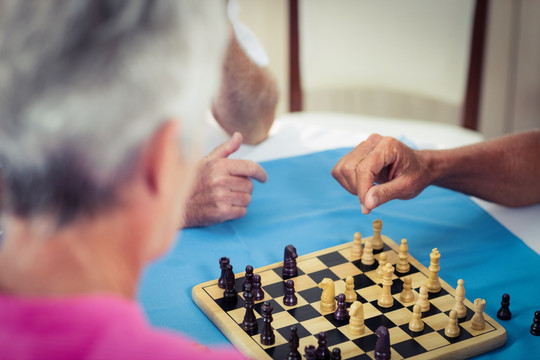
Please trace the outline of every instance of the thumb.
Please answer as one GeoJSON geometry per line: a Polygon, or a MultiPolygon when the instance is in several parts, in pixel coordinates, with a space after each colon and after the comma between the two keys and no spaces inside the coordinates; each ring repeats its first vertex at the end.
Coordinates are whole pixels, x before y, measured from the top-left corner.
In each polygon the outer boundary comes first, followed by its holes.
{"type": "Polygon", "coordinates": [[[221,158],[225,158],[233,153],[238,150],[242,143],[243,139],[241,132],[235,132],[230,139],[215,148],[212,152],[208,154],[207,158],[212,159],[221,158]]]}
{"type": "Polygon", "coordinates": [[[406,187],[406,183],[402,177],[400,177],[386,183],[376,185],[370,188],[366,194],[364,206],[368,212],[381,205],[393,199],[400,198],[405,191],[406,187]]]}

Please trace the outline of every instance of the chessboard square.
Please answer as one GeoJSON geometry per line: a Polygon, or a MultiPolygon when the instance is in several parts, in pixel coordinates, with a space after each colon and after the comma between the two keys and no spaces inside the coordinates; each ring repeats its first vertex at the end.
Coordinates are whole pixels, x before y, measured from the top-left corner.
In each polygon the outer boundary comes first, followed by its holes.
{"type": "Polygon", "coordinates": [[[428,351],[445,346],[449,345],[451,343],[447,340],[437,332],[431,332],[414,338],[421,345],[428,351]]]}
{"type": "Polygon", "coordinates": [[[362,354],[357,356],[350,357],[346,357],[346,359],[351,360],[373,360],[373,358],[367,354],[365,353],[362,354]]]}
{"type": "MultiPolygon", "coordinates": [[[[460,324],[471,320],[474,315],[475,311],[467,307],[466,308],[466,313],[465,317],[461,318],[458,318],[458,323],[460,323],[460,324]]],[[[444,312],[448,317],[451,310],[448,310],[444,312]]]]}
{"type": "MultiPolygon", "coordinates": [[[[279,278],[283,280],[283,266],[279,266],[274,268],[270,270],[273,271],[279,278]]],[[[306,274],[297,266],[298,271],[298,275],[296,276],[300,276],[306,274]]],[[[263,284],[264,286],[264,283],[263,284]]]]}
{"type": "Polygon", "coordinates": [[[435,293],[428,292],[428,299],[431,300],[448,295],[449,293],[443,288],[441,288],[441,289],[439,292],[435,293]]]}
{"type": "Polygon", "coordinates": [[[400,294],[402,293],[397,293],[393,295],[394,299],[402,304],[403,306],[408,307],[415,304],[418,298],[418,294],[419,295],[416,291],[412,290],[411,290],[414,296],[413,300],[412,301],[404,302],[400,299],[400,294]]]}
{"type": "Polygon", "coordinates": [[[454,297],[450,295],[445,295],[447,296],[443,296],[435,298],[430,301],[431,304],[435,306],[443,312],[449,312],[454,306],[456,302],[455,298],[454,297]]]}
{"type": "Polygon", "coordinates": [[[363,273],[355,266],[348,262],[346,263],[342,264],[331,267],[330,270],[334,272],[339,278],[344,279],[349,276],[359,275],[363,273]]]}
{"type": "MultiPolygon", "coordinates": [[[[228,312],[229,315],[236,323],[241,324],[243,321],[244,317],[246,313],[246,309],[244,308],[237,308],[239,309],[235,309],[228,312]]],[[[257,314],[259,313],[254,312],[255,316],[257,319],[261,318],[261,315],[257,314]]]]}
{"type": "Polygon", "coordinates": [[[381,315],[381,311],[380,311],[370,303],[369,302],[365,302],[364,304],[363,302],[364,314],[364,318],[367,319],[372,317],[381,315]]]}
{"type": "Polygon", "coordinates": [[[285,338],[280,334],[275,331],[274,332],[275,340],[274,344],[270,345],[263,345],[261,342],[261,335],[259,331],[259,333],[252,336],[252,339],[260,346],[264,349],[268,349],[272,347],[276,347],[283,344],[287,344],[288,346],[288,340],[285,338]]]}
{"type": "Polygon", "coordinates": [[[449,342],[453,344],[456,343],[461,342],[473,337],[473,335],[466,330],[460,325],[459,326],[460,330],[460,334],[456,337],[454,338],[450,338],[448,337],[444,334],[445,330],[444,328],[440,330],[436,331],[440,334],[446,338],[449,342]]]}
{"type": "Polygon", "coordinates": [[[307,337],[308,336],[312,334],[300,323],[296,323],[285,327],[274,330],[277,332],[286,339],[289,339],[291,332],[291,328],[292,326],[296,326],[297,330],[297,334],[299,338],[307,337]]]}
{"type": "Polygon", "coordinates": [[[415,332],[410,330],[409,325],[409,323],[403,324],[399,326],[404,332],[408,334],[409,337],[413,337],[414,338],[436,331],[424,322],[424,327],[422,331],[415,332]]]}
{"type": "Polygon", "coordinates": [[[408,324],[410,321],[412,317],[412,313],[409,309],[405,308],[401,308],[394,311],[388,312],[384,315],[388,318],[394,323],[399,326],[404,324],[408,324]]]}
{"type": "Polygon", "coordinates": [[[224,298],[216,299],[215,301],[218,306],[220,306],[220,308],[226,312],[239,308],[244,308],[245,303],[244,299],[238,296],[234,300],[230,301],[231,300],[225,300],[224,298]]]}
{"type": "Polygon", "coordinates": [[[377,284],[372,280],[365,274],[360,274],[358,275],[353,275],[354,285],[354,289],[357,290],[372,286],[377,284]]]}
{"type": "Polygon", "coordinates": [[[286,293],[286,286],[285,282],[280,282],[271,284],[267,285],[263,284],[262,289],[272,298],[277,298],[285,295],[286,293]]]}
{"type": "Polygon", "coordinates": [[[396,326],[393,322],[384,315],[380,314],[382,315],[375,316],[368,319],[365,319],[364,323],[366,327],[368,327],[371,331],[375,332],[378,327],[382,325],[389,329],[396,326]]]}
{"type": "Polygon", "coordinates": [[[344,294],[346,289],[346,282],[343,280],[337,280],[334,282],[335,288],[335,292],[336,296],[337,296],[342,293],[344,294]]]}
{"type": "Polygon", "coordinates": [[[287,343],[278,345],[271,346],[266,348],[265,351],[272,359],[285,359],[289,356],[290,350],[288,342],[288,340],[287,343]]]}
{"type": "Polygon", "coordinates": [[[329,269],[327,268],[313,272],[307,274],[318,284],[325,278],[329,278],[333,281],[341,279],[329,269]]]}
{"type": "Polygon", "coordinates": [[[358,290],[357,291],[358,294],[362,296],[365,300],[371,302],[378,299],[379,296],[382,290],[380,286],[378,285],[373,285],[371,286],[365,287],[358,290]]]}
{"type": "Polygon", "coordinates": [[[426,349],[414,339],[410,339],[394,344],[393,343],[392,347],[398,354],[405,358],[407,358],[421,354],[425,353],[426,349]]]}
{"type": "Polygon", "coordinates": [[[351,252],[352,246],[338,251],[338,253],[342,255],[343,257],[347,259],[348,262],[359,259],[357,257],[353,257],[351,256],[351,252]]]}
{"type": "Polygon", "coordinates": [[[318,258],[314,257],[315,258],[310,258],[300,261],[297,265],[297,267],[307,274],[328,268],[328,266],[320,260],[318,258]]]}
{"type": "Polygon", "coordinates": [[[354,342],[350,341],[347,341],[336,345],[334,346],[340,348],[342,360],[343,359],[349,359],[353,358],[355,359],[358,357],[363,355],[367,357],[365,358],[372,360],[366,355],[365,354],[363,350],[357,346],[354,342]]]}
{"type": "MultiPolygon", "coordinates": [[[[325,332],[328,347],[332,347],[344,342],[349,341],[349,338],[339,330],[335,328],[325,332]]],[[[316,337],[318,338],[317,334],[316,337]]]]}
{"type": "Polygon", "coordinates": [[[332,267],[338,265],[346,263],[348,263],[348,260],[340,254],[339,253],[334,251],[330,253],[318,256],[318,259],[328,267],[332,267]]]}
{"type": "Polygon", "coordinates": [[[297,298],[297,304],[292,306],[288,306],[284,304],[284,296],[282,296],[274,299],[286,310],[289,310],[297,307],[307,305],[308,303],[305,299],[298,294],[295,294],[297,298]]]}
{"type": "Polygon", "coordinates": [[[365,273],[367,272],[376,270],[378,268],[379,264],[377,259],[374,259],[374,263],[370,265],[366,265],[361,262],[361,260],[357,260],[352,262],[351,263],[358,267],[361,271],[365,273]]]}
{"type": "Polygon", "coordinates": [[[382,253],[385,253],[387,257],[387,262],[391,264],[396,264],[399,258],[398,255],[398,253],[392,250],[390,251],[384,251],[376,255],[376,258],[379,259],[382,253]]]}
{"type": "Polygon", "coordinates": [[[287,310],[288,313],[293,317],[300,322],[311,319],[321,316],[320,312],[316,310],[313,306],[308,304],[309,305],[306,305],[291,309],[287,310]]]}
{"type": "Polygon", "coordinates": [[[404,308],[404,305],[397,301],[394,301],[391,307],[382,307],[378,305],[378,300],[374,300],[370,303],[382,313],[386,313],[394,311],[399,309],[404,308]]]}
{"type": "Polygon", "coordinates": [[[315,288],[310,288],[305,290],[299,291],[296,293],[299,295],[303,298],[309,303],[313,303],[321,300],[322,292],[323,290],[317,287],[313,287],[315,288]]]}
{"type": "Polygon", "coordinates": [[[319,285],[313,281],[308,275],[304,274],[293,279],[295,286],[295,291],[298,292],[306,289],[313,288],[315,288],[319,285]]]}
{"type": "MultiPolygon", "coordinates": [[[[409,271],[405,273],[401,273],[397,272],[397,275],[398,273],[400,277],[402,277],[419,273],[421,271],[413,265],[409,263],[410,267],[409,266],[409,271]]],[[[410,261],[410,258],[409,259],[410,261]]]]}
{"type": "Polygon", "coordinates": [[[413,289],[418,289],[423,285],[425,285],[426,281],[428,278],[429,277],[421,272],[418,272],[410,275],[411,277],[412,282],[411,285],[413,289]]]}
{"type": "Polygon", "coordinates": [[[349,323],[349,317],[343,320],[339,320],[335,319],[334,314],[335,313],[332,313],[324,315],[325,318],[333,324],[336,328],[339,327],[346,325],[349,323]]]}
{"type": "Polygon", "coordinates": [[[371,333],[367,335],[351,341],[365,352],[369,352],[374,350],[375,349],[375,345],[378,339],[378,337],[375,333],[371,333]]]}
{"type": "Polygon", "coordinates": [[[473,323],[469,320],[459,324],[470,333],[474,336],[477,336],[494,330],[494,327],[486,321],[485,324],[485,328],[482,330],[478,330],[472,329],[471,324],[473,323]]]}
{"type": "Polygon", "coordinates": [[[373,333],[369,328],[365,327],[364,328],[364,333],[359,335],[354,335],[350,333],[349,328],[349,324],[348,324],[338,327],[338,329],[346,336],[350,339],[352,340],[357,339],[361,337],[369,335],[373,333]]]}
{"type": "Polygon", "coordinates": [[[281,282],[283,281],[282,277],[278,275],[275,271],[271,270],[267,270],[260,273],[255,273],[261,276],[261,283],[264,287],[264,285],[268,285],[276,283],[281,282]]]}
{"type": "Polygon", "coordinates": [[[281,328],[285,327],[290,326],[297,323],[299,321],[294,317],[287,311],[284,311],[277,314],[273,315],[272,327],[278,329],[276,328],[281,328]]]}
{"type": "Polygon", "coordinates": [[[224,289],[221,288],[216,284],[213,285],[207,286],[203,288],[209,296],[213,298],[214,299],[218,299],[223,297],[224,293],[224,289]]]}
{"type": "Polygon", "coordinates": [[[392,343],[398,343],[407,340],[411,338],[411,336],[404,331],[401,327],[396,326],[396,327],[391,328],[387,331],[389,331],[390,338],[392,343]]]}
{"type": "MultiPolygon", "coordinates": [[[[309,335],[311,336],[304,337],[299,339],[299,346],[298,350],[302,355],[306,346],[312,345],[316,347],[318,346],[318,342],[317,338],[313,335],[309,335]]],[[[286,355],[285,357],[279,358],[275,357],[274,359],[285,359],[289,358],[286,355]]],[[[302,359],[304,358],[303,356],[302,359]]]]}
{"type": "Polygon", "coordinates": [[[444,313],[437,313],[439,314],[425,318],[423,318],[424,323],[428,325],[436,331],[438,331],[445,328],[448,323],[449,319],[444,313]]]}
{"type": "Polygon", "coordinates": [[[304,321],[302,324],[309,332],[313,334],[317,334],[322,331],[326,332],[332,329],[334,329],[334,325],[331,323],[325,318],[321,316],[319,316],[319,317],[304,321]]]}
{"type": "Polygon", "coordinates": [[[262,315],[262,311],[261,309],[264,304],[264,302],[268,301],[272,307],[272,314],[273,316],[278,313],[284,311],[284,309],[275,299],[271,299],[267,300],[268,299],[263,299],[263,300],[254,304],[254,311],[262,315]]]}
{"type": "Polygon", "coordinates": [[[391,294],[399,294],[402,292],[403,288],[403,283],[402,279],[397,279],[393,281],[391,287],[391,294]]]}

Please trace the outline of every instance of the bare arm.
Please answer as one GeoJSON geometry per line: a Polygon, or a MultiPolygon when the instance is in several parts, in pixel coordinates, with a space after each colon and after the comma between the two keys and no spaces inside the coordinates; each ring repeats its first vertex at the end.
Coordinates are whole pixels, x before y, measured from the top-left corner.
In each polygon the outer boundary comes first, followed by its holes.
{"type": "Polygon", "coordinates": [[[223,68],[222,80],[218,94],[214,100],[212,111],[219,124],[231,135],[237,130],[244,136],[244,142],[248,144],[256,144],[266,139],[268,132],[274,121],[278,95],[277,86],[267,69],[259,67],[247,56],[234,36],[233,36],[226,53],[223,68]]]}

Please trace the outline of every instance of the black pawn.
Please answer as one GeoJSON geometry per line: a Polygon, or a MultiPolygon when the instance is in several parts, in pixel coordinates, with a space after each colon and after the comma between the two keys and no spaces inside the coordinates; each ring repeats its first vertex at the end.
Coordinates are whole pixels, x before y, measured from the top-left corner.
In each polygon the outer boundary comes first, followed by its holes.
{"type": "Polygon", "coordinates": [[[536,311],[534,315],[533,324],[531,325],[530,332],[531,334],[536,336],[540,336],[540,311],[536,311]]]}
{"type": "Polygon", "coordinates": [[[332,351],[332,355],[331,359],[334,360],[341,360],[341,353],[340,349],[336,347],[332,351]]]}
{"type": "Polygon", "coordinates": [[[318,347],[316,352],[317,358],[319,360],[330,360],[330,352],[328,348],[326,337],[326,335],[323,331],[318,334],[318,347]]]}
{"type": "Polygon", "coordinates": [[[376,343],[375,348],[375,360],[389,360],[391,356],[390,342],[390,338],[389,333],[387,328],[383,326],[379,326],[375,332],[379,337],[376,343]]]}
{"type": "Polygon", "coordinates": [[[219,263],[221,271],[221,275],[218,281],[218,287],[224,289],[225,289],[226,285],[225,280],[227,269],[227,265],[231,264],[230,263],[230,259],[227,257],[222,257],[219,259],[219,263]]]}
{"type": "Polygon", "coordinates": [[[283,301],[285,305],[289,306],[293,306],[297,304],[298,300],[296,294],[295,296],[294,281],[290,279],[288,279],[286,285],[286,294],[284,297],[283,301]]]}
{"type": "Polygon", "coordinates": [[[287,279],[298,276],[298,273],[296,258],[298,257],[296,249],[293,245],[287,245],[284,251],[284,259],[282,273],[282,278],[287,279]]]}
{"type": "Polygon", "coordinates": [[[255,301],[259,301],[264,299],[264,292],[262,289],[261,279],[260,275],[256,274],[253,278],[253,285],[254,299],[255,301]]]}
{"type": "Polygon", "coordinates": [[[317,358],[316,353],[316,349],[314,345],[310,345],[305,347],[305,355],[306,360],[316,360],[317,358]]]}
{"type": "Polygon", "coordinates": [[[256,317],[253,310],[253,294],[251,284],[246,284],[246,290],[244,293],[244,298],[245,302],[244,306],[246,310],[244,318],[242,323],[242,327],[248,334],[252,335],[256,333],[258,328],[257,321],[256,317]]]}
{"type": "Polygon", "coordinates": [[[226,266],[225,283],[224,300],[229,301],[236,301],[237,299],[237,292],[235,288],[235,276],[234,274],[232,265],[229,264],[226,266]]]}
{"type": "Polygon", "coordinates": [[[497,318],[501,319],[502,320],[510,320],[511,318],[511,312],[509,308],[510,304],[510,296],[507,294],[503,294],[501,303],[501,307],[497,313],[497,318]]]}
{"type": "Polygon", "coordinates": [[[248,284],[248,283],[252,285],[253,283],[253,268],[251,265],[247,265],[245,269],[245,279],[242,287],[242,291],[245,291],[246,289],[246,284],[248,284]]]}
{"type": "Polygon", "coordinates": [[[297,328],[296,326],[292,326],[290,330],[289,343],[289,347],[290,351],[287,360],[301,360],[301,355],[298,351],[299,343],[299,338],[297,332],[297,328]]]}
{"type": "Polygon", "coordinates": [[[265,301],[261,309],[263,321],[263,328],[261,332],[261,344],[268,346],[275,344],[275,336],[273,330],[271,326],[271,322],[273,321],[272,314],[273,308],[269,301],[265,301]]]}
{"type": "Polygon", "coordinates": [[[346,307],[346,298],[344,294],[340,294],[338,295],[337,304],[337,308],[334,313],[334,318],[339,321],[345,320],[349,317],[347,308],[346,307]]]}

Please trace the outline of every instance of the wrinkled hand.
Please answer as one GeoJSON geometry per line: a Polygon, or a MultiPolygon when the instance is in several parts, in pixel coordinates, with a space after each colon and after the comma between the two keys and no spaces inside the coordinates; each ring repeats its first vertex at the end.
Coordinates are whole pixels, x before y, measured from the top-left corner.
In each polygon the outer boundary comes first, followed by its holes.
{"type": "Polygon", "coordinates": [[[352,194],[358,196],[364,214],[368,214],[376,207],[393,199],[410,199],[419,194],[430,182],[430,173],[428,167],[428,162],[424,157],[422,152],[415,151],[392,137],[383,137],[377,134],[373,134],[365,141],[361,143],[339,161],[332,171],[332,176],[347,190],[352,194]]]}
{"type": "Polygon", "coordinates": [[[263,168],[255,162],[249,160],[229,159],[228,156],[237,151],[242,143],[242,135],[236,131],[229,140],[216,148],[199,162],[194,188],[190,197],[187,202],[185,221],[185,227],[207,226],[242,217],[246,214],[253,188],[252,178],[262,183],[267,180],[267,175],[263,168]]]}

